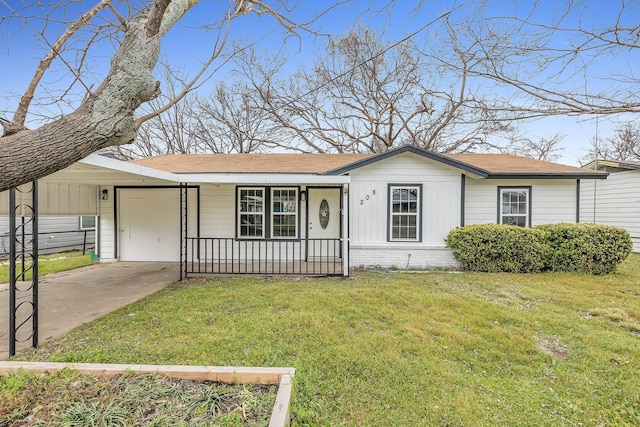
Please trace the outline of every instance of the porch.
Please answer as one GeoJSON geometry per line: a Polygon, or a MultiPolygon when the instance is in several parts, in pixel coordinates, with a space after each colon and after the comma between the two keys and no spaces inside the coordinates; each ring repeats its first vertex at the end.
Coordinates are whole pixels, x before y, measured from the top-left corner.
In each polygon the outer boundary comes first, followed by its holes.
{"type": "Polygon", "coordinates": [[[275,275],[320,275],[324,276],[343,275],[345,271],[344,257],[342,256],[344,240],[340,238],[314,239],[302,239],[289,241],[275,240],[243,240],[231,238],[186,237],[186,257],[181,261],[182,273],[185,277],[192,275],[211,274],[252,274],[275,275]]]}

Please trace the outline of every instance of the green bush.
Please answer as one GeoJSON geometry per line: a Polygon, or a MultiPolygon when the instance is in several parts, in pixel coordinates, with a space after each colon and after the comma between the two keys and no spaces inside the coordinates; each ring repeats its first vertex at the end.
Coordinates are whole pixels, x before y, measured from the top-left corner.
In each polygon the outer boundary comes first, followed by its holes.
{"type": "Polygon", "coordinates": [[[536,226],[537,228],[544,231],[544,242],[549,248],[549,256],[546,262],[546,269],[552,271],[559,271],[598,275],[611,273],[615,270],[617,265],[628,257],[632,249],[632,242],[629,233],[622,228],[610,226],[593,224],[578,224],[563,223],[536,226]]]}
{"type": "Polygon", "coordinates": [[[446,240],[447,244],[452,250],[462,269],[466,271],[491,272],[530,273],[542,271],[546,254],[546,248],[542,243],[542,231],[531,228],[524,228],[512,225],[486,224],[488,225],[474,225],[456,228],[449,233],[446,240]]]}
{"type": "Polygon", "coordinates": [[[532,273],[543,271],[559,271],[598,275],[613,272],[618,264],[625,260],[631,252],[632,244],[629,233],[622,228],[592,224],[551,224],[528,228],[509,225],[486,224],[459,227],[451,231],[447,237],[446,243],[452,250],[462,269],[466,271],[491,272],[532,273]]]}

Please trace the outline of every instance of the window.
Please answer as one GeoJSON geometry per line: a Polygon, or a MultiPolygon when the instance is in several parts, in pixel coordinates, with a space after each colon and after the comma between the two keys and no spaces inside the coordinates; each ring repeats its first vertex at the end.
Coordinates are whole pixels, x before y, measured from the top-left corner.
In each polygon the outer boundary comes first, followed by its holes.
{"type": "Polygon", "coordinates": [[[239,187],[237,191],[238,201],[238,215],[237,236],[241,238],[274,238],[293,239],[298,238],[299,221],[298,206],[299,188],[256,187],[248,188],[239,187]]]}
{"type": "Polygon", "coordinates": [[[80,216],[79,218],[80,230],[93,229],[95,229],[96,225],[96,217],[94,216],[80,216]]]}
{"type": "Polygon", "coordinates": [[[271,199],[272,211],[272,231],[271,236],[275,238],[284,237],[294,238],[297,237],[297,203],[298,193],[296,189],[272,189],[271,199]]]}
{"type": "Polygon", "coordinates": [[[390,241],[421,241],[421,217],[420,213],[421,209],[421,185],[389,185],[389,232],[388,236],[390,241]]]}
{"type": "Polygon", "coordinates": [[[530,188],[499,188],[499,216],[498,220],[500,224],[507,224],[525,227],[530,225],[530,188]]]}
{"type": "Polygon", "coordinates": [[[264,189],[258,188],[239,189],[239,210],[238,235],[241,237],[264,237],[264,189]]]}

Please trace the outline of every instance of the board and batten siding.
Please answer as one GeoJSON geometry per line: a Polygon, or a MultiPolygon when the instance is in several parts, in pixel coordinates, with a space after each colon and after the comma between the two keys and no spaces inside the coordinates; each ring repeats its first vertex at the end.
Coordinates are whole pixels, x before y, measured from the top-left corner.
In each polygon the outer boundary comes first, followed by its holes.
{"type": "Polygon", "coordinates": [[[497,223],[498,219],[498,187],[531,187],[531,226],[543,224],[566,222],[575,223],[577,216],[577,185],[576,180],[556,180],[552,179],[546,180],[498,180],[494,179],[478,180],[467,178],[465,196],[465,225],[497,223]]]}
{"type": "Polygon", "coordinates": [[[640,170],[611,173],[606,180],[581,181],[581,209],[580,222],[594,223],[625,228],[630,234],[634,245],[633,251],[640,254],[640,170]]]}
{"type": "Polygon", "coordinates": [[[414,268],[455,267],[457,263],[452,253],[446,246],[444,240],[449,231],[460,224],[461,176],[460,171],[437,162],[409,153],[405,153],[363,167],[350,172],[351,180],[349,187],[350,221],[350,245],[349,258],[351,267],[373,265],[387,267],[414,268]],[[422,185],[422,203],[421,207],[422,225],[421,242],[388,242],[389,201],[388,184],[422,185]]]}
{"type": "Polygon", "coordinates": [[[200,231],[202,237],[232,238],[235,237],[235,228],[236,224],[235,220],[236,212],[235,185],[202,185],[200,191],[201,226],[200,231]]]}
{"type": "MultiPolygon", "coordinates": [[[[92,216],[97,214],[97,206],[96,202],[97,194],[97,186],[93,185],[70,183],[44,182],[40,181],[38,185],[38,208],[40,216],[70,216],[83,215],[92,216]]],[[[16,192],[16,205],[18,210],[16,214],[19,216],[23,215],[28,216],[31,211],[25,207],[31,205],[31,184],[27,184],[21,187],[25,189],[26,193],[16,192]]],[[[0,215],[8,215],[9,211],[9,191],[0,192],[0,215]]]]}
{"type": "Polygon", "coordinates": [[[99,213],[98,230],[98,236],[97,253],[102,262],[115,261],[115,229],[114,206],[114,186],[102,186],[98,189],[101,192],[106,189],[108,196],[107,200],[100,200],[98,207],[99,213]]]}

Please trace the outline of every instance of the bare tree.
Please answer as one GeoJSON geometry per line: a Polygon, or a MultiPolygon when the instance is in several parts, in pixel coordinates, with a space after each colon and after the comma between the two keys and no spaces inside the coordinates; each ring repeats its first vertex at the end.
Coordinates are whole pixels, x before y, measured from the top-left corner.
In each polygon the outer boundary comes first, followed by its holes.
{"type": "MultiPolygon", "coordinates": [[[[325,51],[317,56],[312,67],[302,67],[288,78],[284,74],[284,63],[269,57],[260,57],[252,50],[247,50],[235,59],[250,86],[248,93],[257,107],[262,109],[268,119],[288,137],[283,139],[287,148],[301,151],[378,152],[402,145],[411,144],[439,152],[464,151],[489,144],[486,135],[507,134],[512,130],[487,108],[477,89],[469,84],[467,71],[479,66],[470,49],[452,49],[451,53],[433,52],[427,55],[409,38],[392,46],[372,29],[359,26],[345,35],[330,39],[325,51]],[[452,63],[464,70],[461,75],[450,73],[452,63]]],[[[454,30],[450,28],[449,36],[455,37],[454,30]]]]}
{"type": "Polygon", "coordinates": [[[271,146],[273,141],[279,140],[279,133],[265,117],[264,112],[257,108],[248,94],[248,90],[242,83],[235,83],[230,86],[223,82],[218,85],[210,95],[198,99],[195,131],[194,136],[198,141],[198,148],[204,152],[219,153],[247,153],[260,151],[267,147],[271,146]]]}
{"type": "Polygon", "coordinates": [[[636,161],[640,160],[640,124],[637,122],[627,122],[618,126],[614,131],[613,136],[605,139],[601,139],[597,137],[592,138],[590,147],[585,155],[579,160],[581,164],[585,164],[597,159],[602,160],[636,161]]]}
{"type": "MultiPolygon", "coordinates": [[[[161,39],[199,2],[192,0],[150,0],[145,11],[125,8],[128,15],[124,16],[111,0],[102,0],[67,26],[38,66],[11,119],[2,118],[3,135],[0,139],[0,162],[2,169],[0,176],[0,191],[37,179],[68,166],[93,152],[110,146],[130,143],[134,140],[142,123],[167,109],[185,95],[220,55],[226,40],[230,23],[237,18],[250,13],[273,17],[282,27],[291,32],[308,27],[314,21],[298,24],[289,17],[292,7],[286,0],[230,0],[219,18],[207,27],[219,34],[210,57],[202,62],[202,68],[174,100],[159,111],[137,118],[133,115],[141,105],[157,97],[160,92],[159,83],[152,74],[159,57],[161,39]],[[34,130],[27,129],[26,119],[36,91],[45,73],[56,59],[60,59],[74,76],[72,86],[79,84],[84,88],[83,100],[70,112],[34,130]],[[118,47],[110,62],[110,69],[95,89],[84,81],[82,72],[92,44],[99,36],[89,37],[87,44],[77,50],[73,65],[61,54],[72,38],[96,20],[98,15],[108,23],[94,27],[120,31],[121,37],[113,39],[118,47]]],[[[329,5],[328,10],[344,2],[339,1],[329,5]]],[[[44,26],[52,19],[47,14],[44,26]]]]}
{"type": "Polygon", "coordinates": [[[557,134],[549,138],[540,137],[536,140],[526,137],[517,138],[513,142],[505,151],[511,152],[518,155],[546,161],[557,161],[562,155],[564,149],[559,146],[560,142],[564,139],[565,135],[561,134],[557,134]]]}
{"type": "MultiPolygon", "coordinates": [[[[283,133],[270,142],[308,151],[374,151],[412,142],[437,151],[460,151],[505,147],[500,138],[510,134],[514,121],[558,115],[610,115],[640,111],[637,97],[639,82],[634,66],[639,60],[638,2],[621,1],[615,5],[559,0],[552,6],[543,2],[526,3],[488,0],[462,3],[433,21],[443,25],[423,27],[394,44],[371,32],[358,31],[329,43],[333,64],[318,64],[290,79],[273,77],[279,62],[244,71],[260,103],[251,104],[270,114],[269,121],[283,133]],[[415,41],[418,34],[425,42],[415,41]]],[[[169,103],[157,111],[135,117],[140,106],[159,96],[159,86],[153,75],[164,36],[199,2],[195,0],[102,0],[80,14],[73,8],[86,7],[83,2],[61,0],[51,5],[51,12],[31,16],[42,20],[35,33],[45,41],[56,28],[64,28],[53,38],[12,114],[0,119],[4,134],[0,139],[0,191],[42,177],[69,165],[96,150],[133,141],[141,125],[186,96],[208,73],[211,65],[220,59],[233,21],[249,13],[270,17],[288,32],[309,28],[313,21],[297,24],[290,16],[295,0],[225,0],[223,10],[205,26],[216,33],[210,56],[202,60],[202,66],[169,103]],[[27,117],[36,98],[55,100],[41,105],[53,119],[37,129],[27,129],[27,117]],[[107,75],[95,74],[93,45],[113,44],[114,50],[107,75]],[[42,78],[56,65],[69,77],[67,88],[42,87],[42,78]]],[[[24,2],[2,22],[25,18],[25,25],[30,25],[29,8],[44,7],[39,3],[24,2]]],[[[350,0],[337,0],[328,4],[328,10],[350,0]]],[[[381,9],[398,3],[393,0],[384,0],[381,9]]],[[[425,9],[426,2],[419,1],[416,9],[425,9]]]]}
{"type": "Polygon", "coordinates": [[[572,116],[593,115],[610,115],[640,112],[640,103],[637,96],[640,81],[634,68],[640,58],[640,25],[637,18],[640,6],[636,1],[622,1],[606,3],[558,0],[552,3],[540,2],[501,4],[488,0],[479,3],[455,23],[459,38],[467,44],[474,43],[479,47],[478,55],[487,57],[482,66],[470,71],[471,75],[494,82],[497,90],[503,94],[505,101],[496,105],[497,113],[510,115],[512,119],[526,120],[554,115],[572,116]]]}

